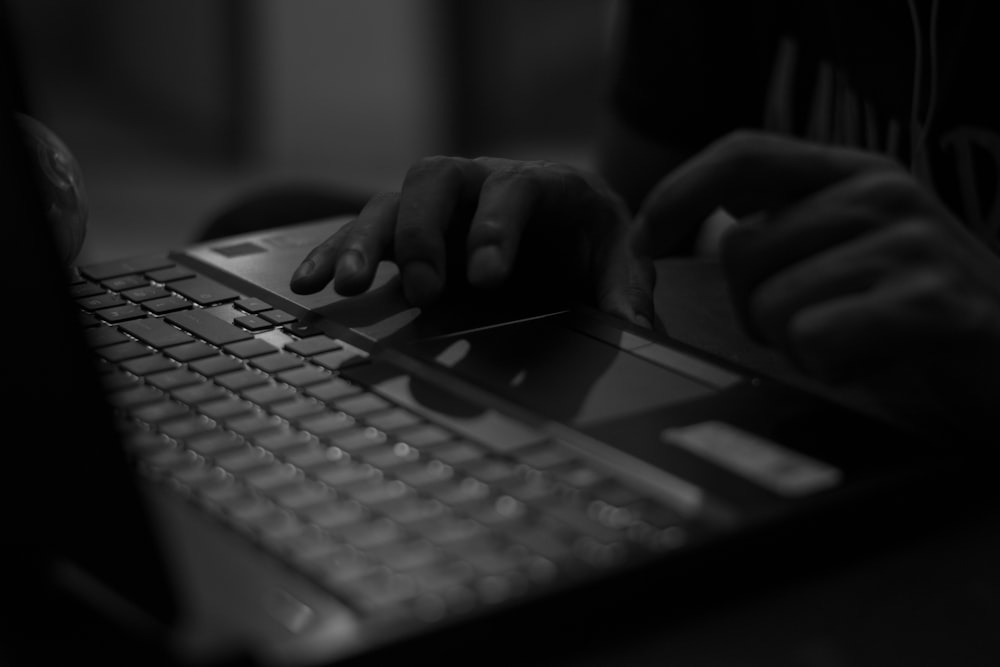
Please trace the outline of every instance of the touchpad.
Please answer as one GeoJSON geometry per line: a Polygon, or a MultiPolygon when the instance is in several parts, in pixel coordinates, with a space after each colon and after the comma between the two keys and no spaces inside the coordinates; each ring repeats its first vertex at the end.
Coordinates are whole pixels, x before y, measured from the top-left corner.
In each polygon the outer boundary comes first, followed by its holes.
{"type": "Polygon", "coordinates": [[[651,362],[618,347],[568,328],[559,321],[559,316],[532,319],[414,343],[405,350],[425,360],[447,367],[461,377],[541,416],[579,427],[587,426],[633,414],[706,397],[718,392],[718,388],[651,362]]]}

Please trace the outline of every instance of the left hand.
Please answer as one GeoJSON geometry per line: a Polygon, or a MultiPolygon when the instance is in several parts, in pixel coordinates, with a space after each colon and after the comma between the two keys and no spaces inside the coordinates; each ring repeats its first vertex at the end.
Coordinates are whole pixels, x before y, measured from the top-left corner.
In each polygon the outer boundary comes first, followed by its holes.
{"type": "Polygon", "coordinates": [[[891,392],[907,384],[963,425],[992,416],[992,398],[1000,389],[1000,259],[958,221],[942,203],[895,162],[876,154],[852,149],[828,147],[765,134],[738,133],[719,140],[661,182],[642,206],[635,243],[656,255],[671,243],[671,230],[683,228],[721,206],[741,220],[723,239],[722,258],[736,309],[751,336],[782,351],[805,372],[832,383],[879,384],[886,373],[899,377],[891,392]]]}

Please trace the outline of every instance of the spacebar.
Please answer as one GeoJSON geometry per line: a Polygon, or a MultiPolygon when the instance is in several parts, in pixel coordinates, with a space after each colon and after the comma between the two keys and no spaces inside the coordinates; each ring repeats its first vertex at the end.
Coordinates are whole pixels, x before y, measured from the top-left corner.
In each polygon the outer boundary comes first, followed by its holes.
{"type": "Polygon", "coordinates": [[[252,334],[221,319],[202,309],[194,309],[164,316],[167,321],[212,344],[221,346],[235,342],[252,338],[252,334]]]}

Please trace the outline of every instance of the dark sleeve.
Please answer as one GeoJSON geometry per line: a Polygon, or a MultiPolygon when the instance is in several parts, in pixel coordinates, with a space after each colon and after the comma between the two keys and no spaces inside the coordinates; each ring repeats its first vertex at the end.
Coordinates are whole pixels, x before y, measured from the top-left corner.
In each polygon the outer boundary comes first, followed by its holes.
{"type": "Polygon", "coordinates": [[[618,68],[611,94],[611,106],[624,123],[653,140],[681,150],[697,150],[720,135],[739,127],[759,127],[778,31],[776,15],[767,2],[749,2],[741,0],[632,0],[623,4],[624,22],[618,68]]]}

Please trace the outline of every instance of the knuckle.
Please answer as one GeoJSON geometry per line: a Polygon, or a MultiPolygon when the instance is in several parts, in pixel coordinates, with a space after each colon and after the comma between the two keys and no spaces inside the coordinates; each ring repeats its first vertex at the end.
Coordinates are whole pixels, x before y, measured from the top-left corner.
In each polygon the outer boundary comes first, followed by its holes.
{"type": "Polygon", "coordinates": [[[400,195],[398,192],[388,191],[381,191],[370,197],[365,206],[366,209],[380,209],[384,207],[394,205],[399,199],[400,195]]]}
{"type": "Polygon", "coordinates": [[[431,178],[436,179],[442,178],[455,179],[461,176],[460,158],[441,155],[422,157],[410,167],[405,178],[406,182],[431,178]]]}
{"type": "Polygon", "coordinates": [[[891,231],[894,243],[912,257],[929,256],[944,243],[943,231],[938,225],[932,224],[924,218],[910,218],[896,222],[891,231]]]}

